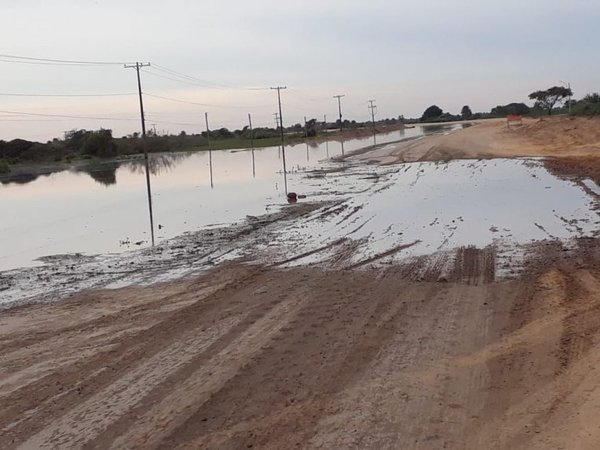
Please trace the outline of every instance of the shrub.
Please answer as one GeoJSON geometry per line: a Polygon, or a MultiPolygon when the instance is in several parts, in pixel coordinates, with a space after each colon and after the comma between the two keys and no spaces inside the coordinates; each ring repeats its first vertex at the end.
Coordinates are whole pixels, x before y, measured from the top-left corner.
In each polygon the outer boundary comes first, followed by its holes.
{"type": "Polygon", "coordinates": [[[82,152],[85,154],[101,157],[109,157],[117,155],[117,147],[112,136],[112,131],[107,129],[99,129],[101,130],[88,132],[83,143],[82,152]]]}
{"type": "Polygon", "coordinates": [[[600,115],[600,94],[596,93],[587,94],[583,99],[577,101],[571,101],[572,109],[571,113],[574,115],[587,116],[591,116],[600,115]]]}

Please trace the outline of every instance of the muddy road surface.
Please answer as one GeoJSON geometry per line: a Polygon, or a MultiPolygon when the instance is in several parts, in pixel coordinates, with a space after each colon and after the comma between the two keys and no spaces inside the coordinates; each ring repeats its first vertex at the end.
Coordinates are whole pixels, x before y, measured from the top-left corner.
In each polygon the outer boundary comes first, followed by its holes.
{"type": "Polygon", "coordinates": [[[517,279],[496,282],[490,250],[457,249],[452,279],[441,281],[433,268],[422,281],[411,280],[411,267],[398,266],[366,270],[279,269],[240,263],[224,264],[196,278],[162,284],[83,293],[55,304],[26,306],[5,311],[0,319],[2,380],[1,387],[0,444],[1,448],[478,448],[591,448],[600,437],[595,406],[600,398],[597,381],[599,363],[600,277],[597,242],[588,238],[569,251],[559,245],[545,245],[517,279]]]}

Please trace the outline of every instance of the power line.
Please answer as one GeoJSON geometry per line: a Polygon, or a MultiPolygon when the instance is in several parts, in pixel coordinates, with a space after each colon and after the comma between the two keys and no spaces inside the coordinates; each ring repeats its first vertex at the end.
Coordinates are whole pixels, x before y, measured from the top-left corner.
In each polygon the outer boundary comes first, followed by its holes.
{"type": "Polygon", "coordinates": [[[153,67],[158,70],[165,72],[173,76],[179,77],[193,82],[198,83],[218,86],[223,87],[233,87],[201,79],[191,76],[182,73],[165,67],[160,65],[154,64],[153,67]]]}
{"type": "Polygon", "coordinates": [[[149,92],[143,92],[144,95],[154,98],[166,100],[176,102],[195,105],[200,106],[205,106],[218,107],[218,105],[207,104],[189,101],[174,98],[157,95],[148,93],[149,92]]]}
{"type": "Polygon", "coordinates": [[[0,96],[5,96],[28,97],[100,97],[123,96],[127,96],[136,95],[136,93],[111,93],[89,94],[39,94],[17,93],[0,93],[0,96]]]}
{"type": "Polygon", "coordinates": [[[154,114],[150,113],[145,113],[145,116],[150,116],[153,122],[159,123],[162,124],[177,125],[188,126],[195,126],[199,125],[197,123],[181,122],[174,122],[160,119],[159,117],[154,114]]]}
{"type": "Polygon", "coordinates": [[[221,85],[214,83],[201,80],[183,75],[178,75],[167,71],[167,76],[163,73],[156,73],[145,69],[144,72],[156,77],[194,86],[197,86],[208,89],[235,90],[261,91],[269,89],[268,88],[236,87],[235,86],[221,85]]]}
{"type": "Polygon", "coordinates": [[[9,63],[25,64],[32,65],[37,65],[60,66],[83,67],[94,67],[94,66],[79,64],[51,63],[53,62],[37,62],[29,61],[13,60],[1,59],[0,57],[0,62],[9,63]]]}
{"type": "Polygon", "coordinates": [[[94,61],[72,60],[61,59],[41,58],[21,56],[2,54],[0,54],[0,58],[7,58],[15,61],[9,61],[5,60],[4,62],[12,62],[17,63],[25,61],[35,64],[35,63],[39,63],[43,64],[48,63],[60,64],[75,65],[120,65],[127,64],[127,62],[94,61]]]}
{"type": "Polygon", "coordinates": [[[208,104],[179,99],[153,94],[147,92],[143,92],[144,95],[155,98],[176,102],[183,103],[200,106],[205,106],[223,108],[248,108],[269,107],[273,105],[224,105],[208,104]]]}
{"type": "Polygon", "coordinates": [[[143,72],[148,74],[152,76],[177,82],[189,85],[202,87],[207,88],[208,86],[190,81],[169,76],[163,75],[165,74],[155,73],[147,70],[143,70],[143,72]]]}
{"type": "Polygon", "coordinates": [[[198,83],[212,85],[219,88],[231,89],[248,90],[268,90],[268,87],[247,87],[235,86],[227,84],[214,82],[200,79],[196,77],[188,75],[165,67],[157,64],[153,64],[154,68],[178,77],[179,77],[198,83]]]}
{"type": "Polygon", "coordinates": [[[127,118],[105,117],[81,116],[72,115],[56,114],[33,113],[28,112],[0,110],[0,113],[9,114],[23,115],[28,116],[51,117],[70,118],[78,119],[101,120],[117,120],[124,121],[139,120],[134,118],[127,118]]]}
{"type": "Polygon", "coordinates": [[[30,123],[38,122],[62,122],[70,119],[59,119],[61,118],[53,119],[7,119],[1,116],[0,117],[0,122],[32,122],[30,123]]]}

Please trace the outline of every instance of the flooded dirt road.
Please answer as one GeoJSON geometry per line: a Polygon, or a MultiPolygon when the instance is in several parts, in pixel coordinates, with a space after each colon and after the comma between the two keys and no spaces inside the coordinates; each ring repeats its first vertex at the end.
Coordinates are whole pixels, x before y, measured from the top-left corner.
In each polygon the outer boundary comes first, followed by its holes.
{"type": "Polygon", "coordinates": [[[600,258],[597,178],[593,170],[579,170],[580,161],[549,162],[536,159],[494,159],[418,163],[383,166],[346,161],[291,174],[308,198],[226,226],[212,227],[164,241],[156,247],[103,255],[60,255],[44,258],[41,266],[1,272],[0,286],[4,309],[0,314],[0,448],[496,448],[500,449],[595,448],[600,440],[596,406],[600,400],[600,258]]]}
{"type": "MultiPolygon", "coordinates": [[[[227,261],[242,261],[287,267],[306,266],[337,269],[385,266],[411,260],[424,262],[419,272],[426,272],[430,260],[442,270],[441,279],[450,277],[456,249],[470,247],[491,249],[494,266],[493,278],[503,279],[518,276],[529,253],[528,245],[543,242],[559,242],[568,248],[573,246],[576,238],[595,237],[599,231],[598,196],[590,187],[596,186],[592,180],[564,179],[551,174],[540,159],[496,159],[479,161],[460,160],[443,163],[428,162],[391,166],[331,163],[325,167],[290,174],[291,182],[302,187],[307,198],[294,204],[275,203],[270,213],[257,216],[251,215],[234,225],[210,227],[162,242],[155,247],[114,254],[86,255],[80,254],[58,255],[42,258],[42,264],[36,267],[0,272],[0,308],[35,301],[57,299],[84,289],[142,284],[168,280],[200,272],[227,261]]],[[[416,280],[424,274],[415,273],[410,276],[416,280]]]]}
{"type": "MultiPolygon", "coordinates": [[[[121,160],[109,160],[59,169],[55,172],[24,177],[0,174],[0,209],[3,219],[0,223],[0,271],[41,264],[38,258],[59,254],[78,253],[89,255],[121,252],[152,246],[143,158],[121,160]]],[[[155,242],[160,242],[210,226],[228,224],[243,220],[248,215],[260,215],[277,210],[285,196],[284,178],[282,174],[282,153],[279,147],[227,151],[151,154],[150,158],[155,242]]],[[[373,143],[372,137],[336,141],[314,142],[286,147],[289,190],[304,192],[303,178],[298,173],[327,166],[332,159],[373,143]]],[[[377,135],[378,142],[388,142],[452,130],[453,125],[429,130],[420,128],[403,129],[377,135]]]]}

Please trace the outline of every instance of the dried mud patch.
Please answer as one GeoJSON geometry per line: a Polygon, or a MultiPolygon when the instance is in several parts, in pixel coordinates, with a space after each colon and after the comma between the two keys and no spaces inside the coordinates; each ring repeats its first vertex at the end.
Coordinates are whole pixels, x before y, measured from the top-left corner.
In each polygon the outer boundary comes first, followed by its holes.
{"type": "Polygon", "coordinates": [[[578,180],[586,178],[592,179],[596,184],[600,185],[600,157],[590,156],[576,156],[572,157],[549,158],[545,160],[545,164],[546,168],[557,176],[573,178],[578,180]]]}

